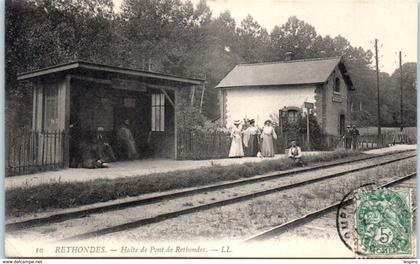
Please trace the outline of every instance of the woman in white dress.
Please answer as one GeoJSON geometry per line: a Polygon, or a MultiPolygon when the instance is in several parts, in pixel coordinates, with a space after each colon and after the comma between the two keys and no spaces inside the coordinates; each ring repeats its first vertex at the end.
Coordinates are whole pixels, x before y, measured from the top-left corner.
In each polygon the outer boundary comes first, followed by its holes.
{"type": "Polygon", "coordinates": [[[274,142],[277,138],[276,132],[275,131],[271,124],[271,120],[267,120],[264,124],[264,127],[261,134],[262,142],[261,153],[263,157],[273,157],[275,153],[274,152],[274,142]]]}
{"type": "Polygon", "coordinates": [[[238,120],[237,119],[234,123],[234,127],[232,128],[231,135],[232,141],[229,153],[229,157],[231,158],[234,157],[243,157],[244,155],[244,153],[242,143],[242,128],[240,125],[240,121],[238,120]]]}

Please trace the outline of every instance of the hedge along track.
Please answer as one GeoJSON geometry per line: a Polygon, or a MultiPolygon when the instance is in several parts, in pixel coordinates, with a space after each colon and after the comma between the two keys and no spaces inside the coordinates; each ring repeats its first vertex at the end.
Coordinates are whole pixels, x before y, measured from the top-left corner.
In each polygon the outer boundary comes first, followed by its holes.
{"type": "MultiPolygon", "coordinates": [[[[6,230],[9,231],[18,230],[68,220],[87,216],[87,215],[100,213],[132,207],[150,204],[164,201],[176,198],[185,197],[196,194],[239,186],[243,186],[248,184],[267,181],[293,175],[295,174],[309,172],[360,162],[413,152],[413,150],[403,151],[354,159],[336,162],[328,162],[327,164],[323,164],[284,171],[274,172],[251,178],[237,180],[224,183],[211,185],[203,187],[192,188],[192,189],[144,198],[136,199],[129,201],[118,202],[107,205],[104,205],[92,208],[82,209],[55,214],[43,217],[38,217],[26,220],[15,222],[6,223],[6,230]]],[[[414,157],[415,154],[402,158],[404,159],[414,157]]],[[[266,194],[277,191],[275,190],[267,190],[266,194]]],[[[358,170],[357,169],[353,171],[347,171],[344,173],[350,173],[358,170]]],[[[265,195],[263,193],[259,194],[257,193],[255,196],[265,195]]],[[[251,197],[247,198],[242,198],[242,200],[253,198],[251,197]]],[[[210,208],[218,205],[214,205],[209,207],[210,208]]],[[[373,166],[378,166],[378,164],[374,164],[373,166]]]]}
{"type": "Polygon", "coordinates": [[[254,198],[277,192],[291,189],[315,183],[329,179],[368,169],[415,157],[416,156],[411,154],[402,156],[392,159],[373,164],[367,165],[358,168],[337,172],[339,173],[330,173],[330,174],[308,180],[301,181],[291,184],[282,185],[277,187],[251,193],[235,197],[188,208],[160,214],[150,217],[138,219],[134,219],[128,222],[97,230],[83,233],[60,240],[61,241],[68,241],[92,238],[123,231],[174,218],[179,216],[193,213],[213,208],[240,202],[254,198]]]}
{"type": "MultiPolygon", "coordinates": [[[[334,211],[338,208],[341,202],[340,201],[322,209],[314,211],[314,212],[307,214],[302,217],[295,219],[262,232],[247,239],[242,242],[244,243],[255,242],[269,239],[280,235],[291,230],[314,220],[334,211]]],[[[381,185],[378,187],[389,187],[393,185],[398,184],[411,178],[416,176],[416,172],[409,174],[404,176],[397,179],[381,185]]],[[[343,203],[348,204],[352,200],[347,200],[343,203]]],[[[413,213],[416,209],[416,207],[413,207],[413,213]]]]}

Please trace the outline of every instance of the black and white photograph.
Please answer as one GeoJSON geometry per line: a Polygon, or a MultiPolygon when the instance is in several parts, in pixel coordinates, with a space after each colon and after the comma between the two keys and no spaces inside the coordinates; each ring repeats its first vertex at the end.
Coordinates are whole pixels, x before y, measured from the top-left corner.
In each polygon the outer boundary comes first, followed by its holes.
{"type": "Polygon", "coordinates": [[[12,258],[282,258],[416,259],[417,82],[418,4],[416,0],[72,0],[5,0],[4,129],[5,257],[12,258]]]}

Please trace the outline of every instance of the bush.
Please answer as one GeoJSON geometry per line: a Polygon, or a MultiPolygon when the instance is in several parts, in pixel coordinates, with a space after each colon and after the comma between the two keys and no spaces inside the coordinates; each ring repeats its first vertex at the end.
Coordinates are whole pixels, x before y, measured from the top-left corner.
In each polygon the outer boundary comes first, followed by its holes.
{"type": "MultiPolygon", "coordinates": [[[[283,137],[287,138],[287,142],[284,142],[285,148],[289,146],[291,141],[294,140],[302,147],[306,147],[307,120],[305,116],[299,115],[297,121],[293,122],[289,122],[287,119],[283,120],[283,133],[284,133],[283,137]],[[305,142],[302,142],[302,138],[305,138],[305,142]]],[[[321,128],[318,123],[317,118],[313,114],[309,114],[309,118],[310,140],[311,146],[309,147],[313,150],[320,150],[325,149],[323,145],[323,139],[324,135],[322,132],[321,128]]],[[[280,127],[276,127],[276,131],[280,131],[280,127]]]]}

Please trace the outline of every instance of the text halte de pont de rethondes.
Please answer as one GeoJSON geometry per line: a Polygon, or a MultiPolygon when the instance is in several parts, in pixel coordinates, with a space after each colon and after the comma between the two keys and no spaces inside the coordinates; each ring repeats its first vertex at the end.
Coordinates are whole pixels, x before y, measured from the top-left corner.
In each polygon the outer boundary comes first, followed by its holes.
{"type": "Polygon", "coordinates": [[[117,249],[109,249],[104,246],[56,246],[55,249],[55,253],[62,254],[98,254],[118,251],[117,252],[121,253],[201,253],[206,252],[205,248],[198,246],[194,247],[180,246],[168,246],[162,247],[150,246],[148,247],[144,246],[140,247],[128,246],[122,246],[117,249]]]}

